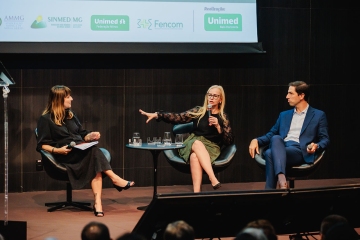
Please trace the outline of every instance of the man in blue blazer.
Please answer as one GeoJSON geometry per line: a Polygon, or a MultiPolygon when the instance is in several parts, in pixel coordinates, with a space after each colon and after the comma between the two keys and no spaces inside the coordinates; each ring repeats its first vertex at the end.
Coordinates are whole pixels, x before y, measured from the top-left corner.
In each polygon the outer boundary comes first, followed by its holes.
{"type": "Polygon", "coordinates": [[[282,190],[288,188],[286,178],[286,167],[290,167],[296,165],[300,165],[304,163],[313,163],[315,158],[315,151],[327,148],[330,142],[328,134],[328,126],[326,116],[323,111],[313,108],[308,104],[309,90],[309,85],[302,81],[290,82],[286,97],[289,103],[294,109],[281,112],[275,124],[268,133],[251,141],[249,148],[249,153],[253,159],[256,153],[259,154],[259,147],[269,145],[269,148],[265,151],[266,169],[266,182],[265,189],[276,189],[277,183],[282,190]]]}

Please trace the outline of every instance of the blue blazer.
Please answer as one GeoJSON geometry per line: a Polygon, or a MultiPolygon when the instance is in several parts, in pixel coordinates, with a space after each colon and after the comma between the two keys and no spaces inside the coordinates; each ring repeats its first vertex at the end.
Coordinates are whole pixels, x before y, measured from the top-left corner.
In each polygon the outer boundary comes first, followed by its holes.
{"type": "MultiPolygon", "coordinates": [[[[309,105],[299,137],[300,145],[302,151],[303,157],[306,163],[314,163],[315,154],[311,154],[307,153],[307,145],[313,142],[318,144],[319,150],[327,148],[330,142],[328,132],[328,125],[325,113],[323,111],[313,108],[309,105]]],[[[281,112],[274,126],[271,128],[269,132],[262,136],[257,139],[260,147],[264,146],[269,145],[271,138],[275,135],[280,135],[284,139],[285,139],[289,131],[294,111],[294,109],[281,112]]]]}

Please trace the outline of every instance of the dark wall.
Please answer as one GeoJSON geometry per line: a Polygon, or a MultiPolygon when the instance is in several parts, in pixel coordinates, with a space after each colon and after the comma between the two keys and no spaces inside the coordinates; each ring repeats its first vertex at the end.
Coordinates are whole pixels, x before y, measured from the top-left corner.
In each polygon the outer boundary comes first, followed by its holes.
{"type": "MultiPolygon", "coordinates": [[[[248,155],[248,146],[252,138],[262,135],[272,127],[280,111],[290,109],[285,98],[290,81],[303,80],[312,85],[311,105],[327,112],[331,144],[325,155],[323,165],[311,178],[350,178],[359,177],[360,160],[356,158],[357,138],[359,127],[357,115],[357,97],[359,82],[353,79],[357,76],[358,64],[355,37],[359,24],[359,10],[349,1],[342,1],[334,5],[325,0],[311,1],[280,1],[258,0],[259,39],[263,44],[265,54],[109,54],[2,54],[0,59],[8,69],[17,84],[11,86],[7,101],[9,124],[9,192],[20,192],[64,189],[64,184],[50,179],[46,173],[35,171],[35,160],[40,158],[40,154],[35,151],[36,143],[34,131],[38,119],[46,103],[49,89],[56,84],[63,84],[72,88],[73,108],[87,129],[100,131],[102,135],[99,146],[107,148],[112,155],[112,165],[116,173],[129,180],[134,180],[137,186],[153,186],[153,166],[151,152],[129,149],[124,146],[134,131],[139,131],[144,141],[149,136],[161,136],[164,131],[171,130],[171,124],[154,122],[145,123],[146,118],[138,113],[138,108],[147,111],[165,110],[178,112],[202,104],[204,95],[212,84],[222,84],[226,93],[226,111],[229,115],[236,138],[237,152],[230,167],[218,174],[220,182],[249,182],[266,180],[263,172],[248,155]]],[[[178,172],[167,163],[164,156],[160,154],[158,169],[158,185],[191,184],[190,175],[178,172]]],[[[0,190],[4,189],[4,171],[0,175],[0,190]]],[[[106,178],[105,187],[111,187],[110,181],[106,178]]],[[[0,137],[0,146],[4,146],[4,141],[0,137]]],[[[0,126],[1,137],[5,127],[0,126]]],[[[1,157],[1,169],[5,168],[1,157]]],[[[210,183],[205,176],[204,184],[210,183]]]]}

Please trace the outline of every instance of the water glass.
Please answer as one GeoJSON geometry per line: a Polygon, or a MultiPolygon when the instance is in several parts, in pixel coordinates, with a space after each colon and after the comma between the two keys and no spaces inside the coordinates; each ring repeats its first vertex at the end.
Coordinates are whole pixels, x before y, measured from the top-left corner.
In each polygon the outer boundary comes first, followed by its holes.
{"type": "Polygon", "coordinates": [[[175,139],[175,144],[178,145],[182,145],[183,143],[183,134],[176,134],[175,139]]]}
{"type": "Polygon", "coordinates": [[[140,138],[134,138],[133,145],[136,146],[142,146],[142,139],[140,138]]]}
{"type": "Polygon", "coordinates": [[[156,143],[156,137],[150,138],[152,137],[147,137],[147,143],[150,145],[155,145],[156,143]]]}
{"type": "Polygon", "coordinates": [[[142,144],[140,144],[141,142],[140,133],[138,132],[134,132],[133,135],[132,139],[133,145],[138,146],[142,144]]]}
{"type": "Polygon", "coordinates": [[[171,137],[171,133],[169,132],[165,132],[164,134],[163,141],[164,145],[171,145],[172,140],[171,137]]]}
{"type": "Polygon", "coordinates": [[[161,137],[154,137],[154,142],[156,145],[160,145],[161,143],[161,137]]]}

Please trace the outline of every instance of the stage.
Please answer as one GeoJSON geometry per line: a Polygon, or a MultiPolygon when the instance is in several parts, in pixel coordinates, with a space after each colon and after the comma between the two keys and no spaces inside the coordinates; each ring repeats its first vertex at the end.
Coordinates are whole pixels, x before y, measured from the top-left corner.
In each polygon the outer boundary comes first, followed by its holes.
{"type": "MultiPolygon", "coordinates": [[[[53,212],[47,212],[47,207],[43,206],[45,202],[53,202],[66,200],[66,191],[51,191],[16,193],[9,193],[8,221],[25,221],[27,225],[27,240],[44,240],[47,238],[52,237],[58,240],[80,239],[80,233],[83,227],[90,221],[99,221],[104,223],[109,227],[111,236],[114,240],[124,233],[133,231],[144,213],[145,212],[136,208],[147,205],[152,201],[153,187],[134,187],[120,193],[112,188],[103,189],[103,210],[105,214],[104,218],[95,217],[92,212],[82,211],[71,207],[53,212]]],[[[223,195],[222,202],[227,196],[238,192],[255,190],[256,192],[263,193],[264,182],[253,182],[249,183],[231,183],[223,184],[221,189],[213,191],[210,185],[203,185],[203,191],[201,195],[206,197],[216,193],[216,195],[223,195]]],[[[313,189],[355,185],[360,184],[360,178],[353,179],[336,179],[314,180],[297,180],[295,184],[295,191],[309,188],[313,189]]],[[[188,185],[184,186],[158,186],[158,194],[163,195],[182,194],[186,196],[192,195],[192,186],[188,185]]],[[[91,189],[73,190],[73,201],[81,201],[93,203],[93,198],[91,189]]],[[[0,194],[0,207],[1,215],[0,220],[4,220],[4,193],[0,194]]],[[[279,240],[289,239],[288,234],[279,235],[279,240]]],[[[311,218],[314,216],[307,214],[303,218],[311,218]]],[[[221,239],[233,239],[229,237],[221,237],[221,239]]],[[[355,229],[360,233],[360,228],[355,229]]],[[[237,219],[241,219],[240,215],[237,219]]]]}

